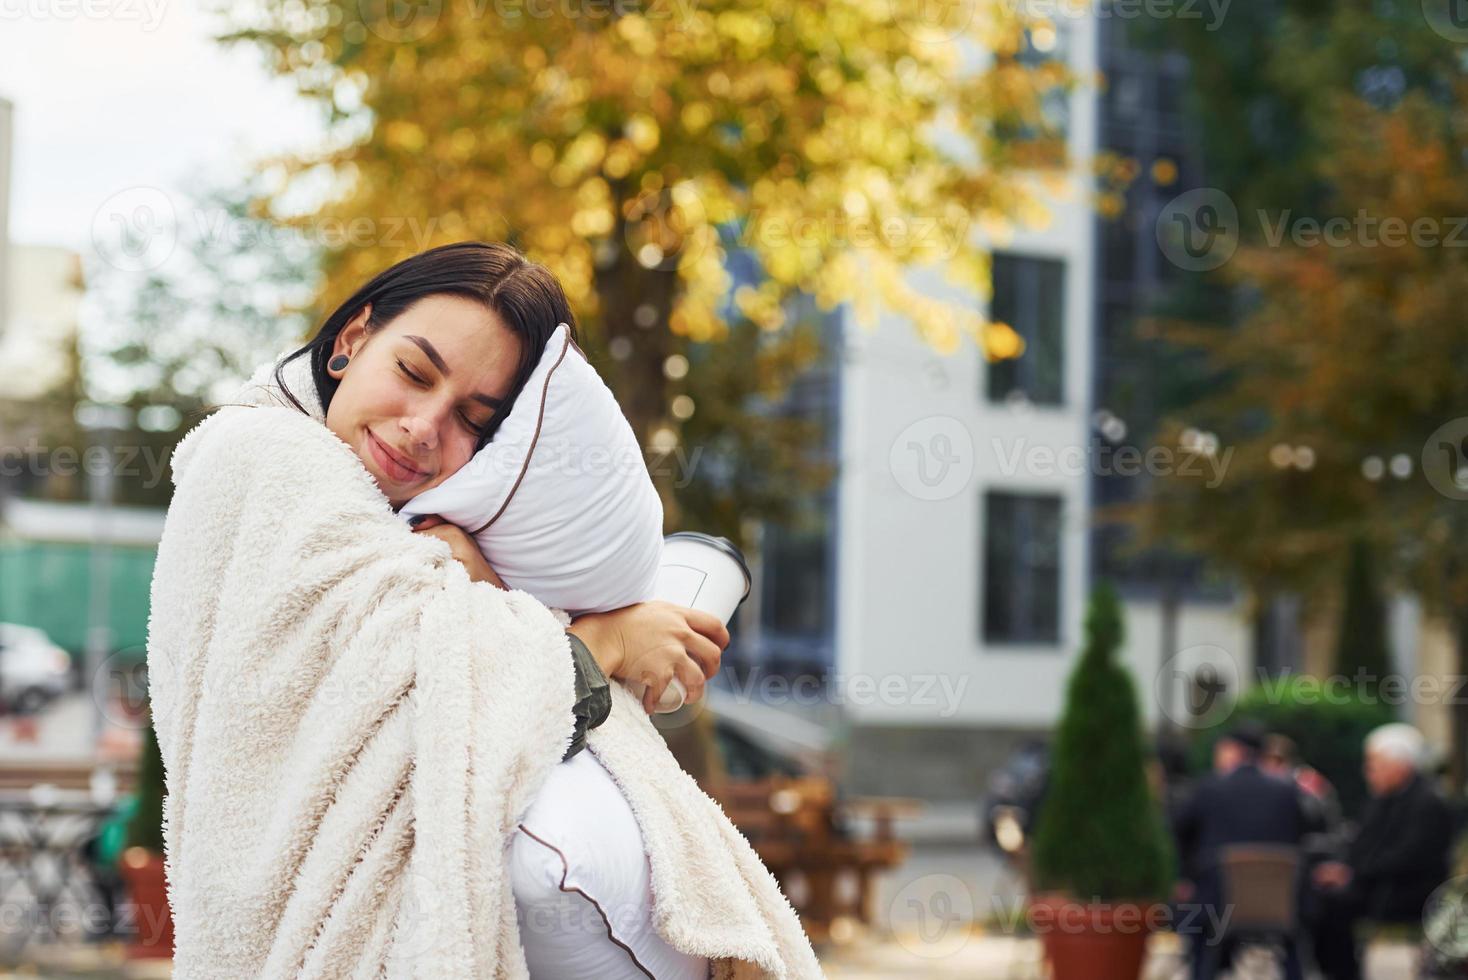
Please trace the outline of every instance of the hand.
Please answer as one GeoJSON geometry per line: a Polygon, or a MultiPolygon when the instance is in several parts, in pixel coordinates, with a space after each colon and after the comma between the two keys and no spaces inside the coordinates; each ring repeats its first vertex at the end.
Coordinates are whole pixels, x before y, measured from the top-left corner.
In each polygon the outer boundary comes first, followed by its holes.
{"type": "Polygon", "coordinates": [[[475,540],[460,527],[446,521],[437,515],[427,515],[413,529],[413,533],[425,533],[448,543],[453,557],[465,567],[472,581],[489,583],[500,589],[506,589],[505,584],[485,559],[475,540]]]}
{"type": "Polygon", "coordinates": [[[722,653],[729,643],[729,632],[718,618],[707,613],[659,601],[650,601],[603,613],[587,614],[576,618],[569,629],[585,643],[608,677],[644,683],[643,709],[651,715],[668,685],[675,676],[686,689],[685,703],[693,703],[703,697],[706,679],[717,674],[722,653]]]}
{"type": "Polygon", "coordinates": [[[1340,862],[1331,861],[1323,863],[1316,867],[1313,873],[1313,878],[1316,884],[1322,887],[1336,889],[1344,888],[1349,885],[1353,874],[1350,867],[1340,862]]]}

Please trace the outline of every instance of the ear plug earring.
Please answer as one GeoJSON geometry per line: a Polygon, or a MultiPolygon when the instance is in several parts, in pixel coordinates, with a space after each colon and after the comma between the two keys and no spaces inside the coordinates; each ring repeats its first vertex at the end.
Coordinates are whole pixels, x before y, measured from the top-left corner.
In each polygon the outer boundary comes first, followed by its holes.
{"type": "Polygon", "coordinates": [[[333,357],[328,364],[329,369],[340,371],[345,369],[349,361],[348,356],[343,354],[333,357]]]}

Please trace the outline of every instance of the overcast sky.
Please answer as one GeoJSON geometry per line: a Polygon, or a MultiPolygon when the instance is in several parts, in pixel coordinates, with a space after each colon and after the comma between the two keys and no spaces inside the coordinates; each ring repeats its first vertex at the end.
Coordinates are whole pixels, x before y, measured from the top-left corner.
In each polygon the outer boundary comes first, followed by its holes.
{"type": "Polygon", "coordinates": [[[225,48],[211,40],[212,22],[195,3],[179,0],[0,0],[0,95],[15,106],[10,238],[19,243],[64,245],[89,252],[94,219],[111,197],[140,188],[158,189],[172,198],[199,176],[243,173],[249,160],[268,152],[308,142],[319,132],[318,111],[296,99],[291,84],[268,77],[254,48],[225,48]]]}

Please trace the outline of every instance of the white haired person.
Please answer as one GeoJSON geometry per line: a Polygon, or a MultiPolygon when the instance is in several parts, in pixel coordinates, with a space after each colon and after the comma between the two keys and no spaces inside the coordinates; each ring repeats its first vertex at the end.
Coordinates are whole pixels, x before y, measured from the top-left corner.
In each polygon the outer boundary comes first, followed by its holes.
{"type": "Polygon", "coordinates": [[[1428,896],[1448,878],[1449,858],[1455,828],[1451,810],[1422,772],[1427,753],[1423,735],[1409,724],[1393,723],[1374,729],[1365,741],[1364,774],[1371,796],[1344,860],[1319,864],[1313,875],[1319,901],[1319,921],[1313,931],[1316,962],[1328,980],[1361,980],[1361,967],[1355,935],[1356,921],[1419,924],[1428,896]]]}

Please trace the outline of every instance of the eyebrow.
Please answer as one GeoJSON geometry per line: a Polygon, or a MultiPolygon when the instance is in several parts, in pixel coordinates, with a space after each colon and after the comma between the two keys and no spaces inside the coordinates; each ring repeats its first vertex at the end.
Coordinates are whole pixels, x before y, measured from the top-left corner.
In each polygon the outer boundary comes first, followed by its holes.
{"type": "MultiPolygon", "coordinates": [[[[405,338],[419,347],[438,371],[446,378],[452,375],[447,364],[433,345],[425,338],[415,335],[405,335],[405,338]]],[[[487,406],[498,410],[503,404],[503,400],[492,396],[477,393],[473,393],[470,397],[487,406]]]]}

